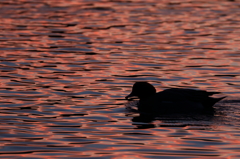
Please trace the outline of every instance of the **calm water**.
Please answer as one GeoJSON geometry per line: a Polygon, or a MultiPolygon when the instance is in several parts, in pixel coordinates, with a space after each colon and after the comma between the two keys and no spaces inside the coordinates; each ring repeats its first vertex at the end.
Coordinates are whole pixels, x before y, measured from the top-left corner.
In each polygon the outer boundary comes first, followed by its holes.
{"type": "Polygon", "coordinates": [[[240,51],[240,1],[234,0],[116,0],[0,0],[0,8],[0,110],[0,119],[1,123],[0,132],[0,158],[22,158],[26,159],[55,158],[68,158],[120,159],[124,158],[133,159],[162,158],[206,158],[229,159],[240,158],[240,51]],[[132,85],[137,81],[148,81],[155,85],[159,91],[169,87],[184,87],[223,92],[228,98],[224,101],[216,105],[217,113],[212,117],[161,117],[150,123],[133,122],[132,119],[139,115],[125,109],[128,104],[123,98],[130,93],[132,85]]]}

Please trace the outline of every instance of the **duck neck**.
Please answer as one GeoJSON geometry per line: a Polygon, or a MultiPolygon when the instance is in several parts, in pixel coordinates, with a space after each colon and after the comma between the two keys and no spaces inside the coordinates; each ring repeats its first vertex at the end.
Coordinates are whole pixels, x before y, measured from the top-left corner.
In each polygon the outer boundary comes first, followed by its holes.
{"type": "Polygon", "coordinates": [[[138,96],[140,100],[144,100],[149,98],[150,97],[154,96],[156,94],[154,93],[149,93],[144,95],[140,96],[142,95],[138,96]]]}

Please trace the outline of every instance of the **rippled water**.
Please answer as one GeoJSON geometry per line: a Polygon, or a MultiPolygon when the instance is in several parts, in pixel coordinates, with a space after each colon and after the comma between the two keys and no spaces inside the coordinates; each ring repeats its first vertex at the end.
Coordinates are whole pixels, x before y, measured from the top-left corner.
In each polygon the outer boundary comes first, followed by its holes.
{"type": "Polygon", "coordinates": [[[0,130],[1,158],[109,158],[117,159],[124,158],[134,159],[157,158],[240,158],[240,121],[240,79],[240,56],[239,52],[240,34],[240,2],[236,0],[144,0],[45,0],[38,1],[32,0],[0,0],[0,8],[0,100],[0,117],[1,125],[0,130]],[[196,88],[211,91],[220,91],[229,97],[226,100],[216,105],[217,113],[210,117],[161,117],[150,123],[135,122],[131,120],[139,114],[127,111],[124,107],[128,103],[123,99],[131,90],[132,84],[137,81],[148,81],[155,85],[159,91],[169,87],[183,87],[196,88]]]}

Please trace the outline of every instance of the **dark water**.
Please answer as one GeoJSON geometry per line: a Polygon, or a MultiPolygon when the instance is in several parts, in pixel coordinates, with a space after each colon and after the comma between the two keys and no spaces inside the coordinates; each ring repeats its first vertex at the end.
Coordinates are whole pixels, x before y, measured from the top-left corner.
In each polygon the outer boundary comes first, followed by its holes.
{"type": "Polygon", "coordinates": [[[1,123],[0,132],[0,158],[29,158],[33,159],[46,158],[106,158],[118,159],[122,158],[135,159],[158,158],[240,158],[240,79],[240,56],[239,52],[240,34],[240,2],[236,0],[160,0],[43,0],[39,1],[31,0],[0,0],[0,9],[0,119],[1,123]],[[150,81],[159,90],[171,87],[184,87],[223,92],[229,98],[215,106],[218,111],[213,117],[163,117],[150,123],[132,122],[132,118],[139,115],[125,110],[126,102],[124,98],[130,91],[134,81],[150,81]]]}

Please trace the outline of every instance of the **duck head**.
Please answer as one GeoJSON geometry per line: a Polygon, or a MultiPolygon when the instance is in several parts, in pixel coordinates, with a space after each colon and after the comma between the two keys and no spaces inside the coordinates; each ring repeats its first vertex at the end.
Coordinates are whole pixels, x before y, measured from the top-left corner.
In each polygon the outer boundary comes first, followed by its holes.
{"type": "Polygon", "coordinates": [[[141,99],[150,97],[151,96],[155,94],[156,92],[156,90],[153,85],[152,85],[147,82],[137,82],[133,85],[132,90],[132,91],[128,96],[124,97],[128,100],[131,97],[136,96],[141,99]]]}

